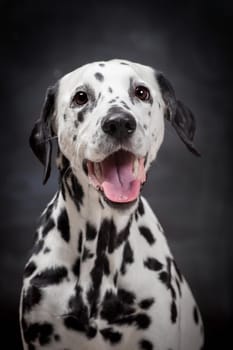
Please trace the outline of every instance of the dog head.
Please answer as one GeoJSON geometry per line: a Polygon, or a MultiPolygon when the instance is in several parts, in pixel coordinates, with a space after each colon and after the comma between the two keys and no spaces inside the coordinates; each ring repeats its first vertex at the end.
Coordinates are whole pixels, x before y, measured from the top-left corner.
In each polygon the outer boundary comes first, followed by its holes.
{"type": "Polygon", "coordinates": [[[84,176],[96,189],[101,191],[109,201],[116,203],[126,203],[134,201],[138,197],[142,183],[144,183],[149,166],[156,156],[164,137],[164,118],[168,119],[185,145],[195,154],[199,155],[193,144],[193,139],[195,131],[195,120],[189,109],[176,99],[174,90],[169,82],[162,73],[156,71],[150,67],[139,64],[121,60],[113,60],[105,62],[97,62],[85,65],[61,78],[56,87],[48,89],[41,115],[34,127],[30,139],[30,144],[34,152],[44,166],[44,184],[49,177],[51,165],[51,139],[57,135],[59,148],[62,153],[68,160],[73,172],[77,177],[84,176]]]}

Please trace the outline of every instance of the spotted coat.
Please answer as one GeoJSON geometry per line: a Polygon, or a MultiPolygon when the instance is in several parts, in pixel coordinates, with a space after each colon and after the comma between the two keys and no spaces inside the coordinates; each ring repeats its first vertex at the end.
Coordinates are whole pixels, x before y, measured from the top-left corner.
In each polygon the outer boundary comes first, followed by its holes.
{"type": "MultiPolygon", "coordinates": [[[[162,79],[152,68],[121,60],[113,60],[106,62],[98,62],[84,66],[62,78],[44,106],[41,118],[45,118],[45,108],[50,117],[42,122],[53,131],[45,137],[58,137],[58,149],[57,164],[60,174],[59,189],[42,214],[36,232],[33,250],[24,270],[23,286],[21,295],[20,316],[22,339],[25,350],[53,349],[60,350],[108,350],[112,349],[121,350],[138,349],[153,350],[200,350],[203,344],[203,327],[200,312],[189,288],[174,259],[161,226],[146,200],[141,195],[132,203],[115,205],[104,198],[103,193],[89,181],[85,159],[98,162],[120,148],[101,130],[101,119],[112,113],[130,112],[136,120],[137,128],[125,147],[139,157],[145,157],[145,171],[147,172],[163,140],[164,128],[164,116],[173,106],[168,104],[162,79]],[[145,102],[139,101],[134,95],[135,83],[149,87],[151,97],[145,102]],[[86,91],[89,97],[88,104],[76,106],[74,97],[79,89],[86,91]]],[[[47,138],[43,147],[37,155],[45,166],[45,182],[49,175],[49,165],[40,156],[44,151],[50,157],[47,138]]],[[[184,141],[189,149],[194,148],[193,144],[184,141]]]]}

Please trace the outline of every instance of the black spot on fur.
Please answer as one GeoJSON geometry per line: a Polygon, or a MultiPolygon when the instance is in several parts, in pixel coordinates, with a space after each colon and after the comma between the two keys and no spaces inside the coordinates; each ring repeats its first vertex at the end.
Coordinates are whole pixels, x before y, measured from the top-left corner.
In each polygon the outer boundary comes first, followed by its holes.
{"type": "Polygon", "coordinates": [[[72,268],[72,270],[75,276],[79,278],[80,274],[80,258],[78,257],[75,262],[72,268]]]}
{"type": "Polygon", "coordinates": [[[78,112],[77,117],[79,122],[83,122],[84,118],[84,112],[83,111],[79,111],[79,114],[78,112]]]}
{"type": "Polygon", "coordinates": [[[149,228],[148,228],[144,226],[140,226],[139,229],[139,230],[141,234],[150,245],[154,244],[155,243],[155,239],[152,233],[149,228]]]}
{"type": "Polygon", "coordinates": [[[43,252],[45,254],[49,253],[51,250],[50,248],[46,247],[43,252]]]}
{"type": "Polygon", "coordinates": [[[113,99],[109,101],[110,104],[116,102],[116,99],[113,99]]]}
{"type": "Polygon", "coordinates": [[[98,72],[96,74],[95,72],[95,77],[98,81],[102,82],[104,79],[104,77],[102,73],[98,72]]]}
{"type": "Polygon", "coordinates": [[[94,326],[89,326],[86,332],[86,336],[90,339],[94,338],[97,334],[97,328],[93,327],[94,326]]]}
{"type": "Polygon", "coordinates": [[[173,300],[171,303],[171,322],[174,323],[176,322],[177,318],[177,309],[175,301],[173,300]]]}
{"type": "Polygon", "coordinates": [[[46,322],[42,323],[34,323],[30,324],[25,330],[24,333],[25,340],[28,344],[38,339],[41,346],[46,345],[48,345],[51,341],[51,337],[53,333],[53,327],[50,323],[46,322]]]}
{"type": "Polygon", "coordinates": [[[176,277],[175,280],[179,293],[180,297],[182,296],[181,288],[180,283],[176,277]]]}
{"type": "Polygon", "coordinates": [[[105,65],[105,63],[99,63],[100,68],[101,67],[104,67],[105,65]]]}
{"type": "Polygon", "coordinates": [[[138,314],[129,315],[122,317],[121,317],[118,319],[114,320],[113,324],[124,325],[134,325],[139,329],[147,329],[150,325],[151,321],[149,316],[147,314],[143,313],[136,313],[138,314]]]}
{"type": "Polygon", "coordinates": [[[183,280],[183,277],[175,261],[176,260],[172,260],[174,267],[178,276],[180,282],[184,281],[183,280]]]}
{"type": "Polygon", "coordinates": [[[81,253],[82,251],[83,237],[83,233],[81,230],[79,234],[78,245],[78,252],[81,253]]]}
{"type": "Polygon", "coordinates": [[[126,273],[126,264],[130,264],[134,262],[133,251],[131,247],[129,242],[127,241],[125,244],[123,251],[123,258],[121,266],[121,273],[124,274],[126,273]]]}
{"type": "Polygon", "coordinates": [[[124,107],[129,110],[130,110],[130,108],[124,101],[120,101],[123,106],[124,107]]]}
{"type": "Polygon", "coordinates": [[[82,290],[80,286],[76,286],[75,291],[75,295],[70,298],[68,306],[70,311],[64,318],[64,324],[67,328],[75,330],[84,332],[88,330],[88,321],[89,323],[88,315],[88,311],[87,307],[84,303],[82,296],[82,290]]]}
{"type": "Polygon", "coordinates": [[[114,286],[117,286],[118,274],[117,270],[116,273],[114,274],[113,283],[114,281],[114,286]]]}
{"type": "Polygon", "coordinates": [[[117,319],[129,314],[132,314],[134,311],[134,309],[125,303],[122,302],[117,295],[116,295],[111,291],[107,291],[104,298],[102,305],[103,305],[101,312],[101,317],[105,319],[110,323],[112,323],[117,319]]]}
{"type": "Polygon", "coordinates": [[[31,285],[26,292],[23,297],[23,313],[28,312],[37,304],[39,304],[40,301],[42,297],[42,293],[38,287],[31,285]]]}
{"type": "Polygon", "coordinates": [[[55,223],[53,219],[51,218],[49,218],[45,224],[45,225],[42,231],[42,236],[44,237],[55,227],[55,223]]]}
{"type": "Polygon", "coordinates": [[[109,87],[108,90],[111,94],[113,91],[111,87],[109,87]]]}
{"type": "Polygon", "coordinates": [[[34,246],[32,252],[32,253],[36,255],[39,254],[42,249],[43,249],[44,245],[44,240],[40,239],[34,246]]]}
{"type": "Polygon", "coordinates": [[[76,141],[77,139],[77,135],[74,135],[73,137],[73,141],[76,141]]]}
{"type": "Polygon", "coordinates": [[[69,242],[70,238],[70,230],[69,221],[66,209],[64,209],[66,208],[62,209],[58,218],[57,225],[57,227],[60,232],[63,239],[67,242],[69,242]]]}
{"type": "Polygon", "coordinates": [[[169,276],[167,272],[166,271],[162,271],[159,275],[160,280],[166,285],[168,286],[169,280],[169,276]]]}
{"type": "Polygon", "coordinates": [[[121,65],[130,65],[128,63],[124,62],[120,62],[121,65]]]}
{"type": "Polygon", "coordinates": [[[100,332],[105,340],[108,340],[111,344],[115,344],[121,341],[122,337],[122,334],[120,332],[116,331],[114,331],[112,327],[110,327],[100,330],[100,332]]]}
{"type": "Polygon", "coordinates": [[[48,268],[37,274],[32,278],[31,283],[36,286],[39,287],[47,287],[47,286],[61,283],[64,278],[67,277],[67,270],[65,267],[61,266],[61,267],[48,268]]]}
{"type": "Polygon", "coordinates": [[[54,337],[55,341],[58,341],[56,342],[60,341],[61,338],[59,334],[55,334],[54,337]]]}
{"type": "Polygon", "coordinates": [[[87,221],[86,228],[86,239],[89,240],[94,240],[96,237],[97,233],[96,228],[89,223],[87,221]]]}
{"type": "Polygon", "coordinates": [[[132,217],[131,217],[128,222],[124,229],[121,230],[117,235],[116,247],[119,247],[122,243],[126,241],[128,237],[130,232],[130,228],[132,221],[132,217]]]}
{"type": "Polygon", "coordinates": [[[76,121],[75,119],[74,123],[74,127],[77,129],[79,124],[77,119],[76,121]]]}
{"type": "Polygon", "coordinates": [[[141,215],[139,216],[143,216],[145,212],[143,204],[141,197],[139,198],[138,209],[138,213],[141,215]]]}
{"type": "Polygon", "coordinates": [[[26,278],[32,275],[34,271],[35,271],[37,267],[34,261],[31,261],[31,262],[27,264],[24,270],[24,277],[26,278]]]}
{"type": "Polygon", "coordinates": [[[144,266],[151,270],[156,271],[158,271],[162,269],[163,265],[163,264],[156,259],[151,257],[148,257],[144,262],[144,266]]]}
{"type": "Polygon", "coordinates": [[[143,309],[148,309],[153,305],[155,300],[154,300],[153,296],[152,298],[148,298],[141,300],[141,303],[140,301],[139,306],[143,309]]]}
{"type": "Polygon", "coordinates": [[[82,257],[82,261],[84,261],[88,259],[93,258],[94,254],[92,253],[91,252],[88,248],[84,247],[83,256],[82,257]]]}
{"type": "Polygon", "coordinates": [[[91,270],[92,286],[88,292],[87,295],[88,300],[91,306],[91,316],[95,317],[97,310],[97,303],[99,296],[99,290],[102,279],[104,273],[108,273],[106,266],[107,266],[106,259],[106,250],[108,245],[109,237],[109,220],[105,219],[104,219],[102,223],[98,234],[98,238],[96,252],[96,257],[93,269],[91,270]]]}
{"type": "Polygon", "coordinates": [[[145,339],[143,339],[139,342],[140,348],[140,349],[145,350],[153,350],[153,344],[149,341],[145,339]]]}
{"type": "Polygon", "coordinates": [[[198,311],[196,306],[194,306],[193,311],[193,317],[196,324],[200,323],[199,322],[199,316],[198,311]]]}
{"type": "Polygon", "coordinates": [[[121,289],[118,290],[118,294],[117,294],[120,300],[125,303],[128,304],[133,304],[135,300],[135,298],[136,298],[134,293],[121,288],[121,289]]]}
{"type": "Polygon", "coordinates": [[[67,181],[66,180],[66,184],[69,194],[73,201],[76,206],[77,210],[80,211],[80,208],[83,203],[83,200],[84,194],[82,186],[79,184],[78,179],[73,175],[75,174],[71,174],[70,176],[71,184],[71,188],[67,181]]]}
{"type": "Polygon", "coordinates": [[[112,219],[109,223],[109,229],[108,227],[109,234],[108,251],[108,253],[112,254],[116,246],[117,233],[116,232],[116,227],[112,219]]]}

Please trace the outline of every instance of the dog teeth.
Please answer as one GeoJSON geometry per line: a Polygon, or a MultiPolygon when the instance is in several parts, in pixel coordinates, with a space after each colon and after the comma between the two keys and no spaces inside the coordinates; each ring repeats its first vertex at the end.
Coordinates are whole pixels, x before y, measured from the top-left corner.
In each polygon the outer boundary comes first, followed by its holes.
{"type": "Polygon", "coordinates": [[[139,162],[137,158],[136,157],[133,163],[133,174],[135,178],[137,178],[139,169],[139,162]]]}
{"type": "Polygon", "coordinates": [[[100,179],[101,177],[101,171],[100,164],[98,163],[94,163],[94,172],[97,179],[100,179]]]}

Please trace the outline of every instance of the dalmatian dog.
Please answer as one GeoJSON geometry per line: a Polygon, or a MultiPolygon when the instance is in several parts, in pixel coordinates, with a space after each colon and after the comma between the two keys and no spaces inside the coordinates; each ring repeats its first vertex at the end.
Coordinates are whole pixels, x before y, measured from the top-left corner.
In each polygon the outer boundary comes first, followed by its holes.
{"type": "Polygon", "coordinates": [[[176,98],[173,87],[163,74],[147,66],[124,60],[113,60],[88,64],[62,77],[55,86],[48,89],[42,112],[31,133],[30,142],[33,151],[44,167],[43,183],[47,181],[50,176],[53,139],[57,144],[57,165],[59,172],[59,189],[40,217],[32,253],[25,267],[20,306],[20,322],[24,350],[108,350],[112,349],[119,350],[203,350],[203,327],[200,313],[192,294],[172,255],[160,224],[147,202],[140,194],[141,187],[146,180],[148,170],[155,159],[164,137],[165,118],[169,120],[183,142],[192,153],[199,154],[194,145],[195,121],[189,109],[176,98]]]}

